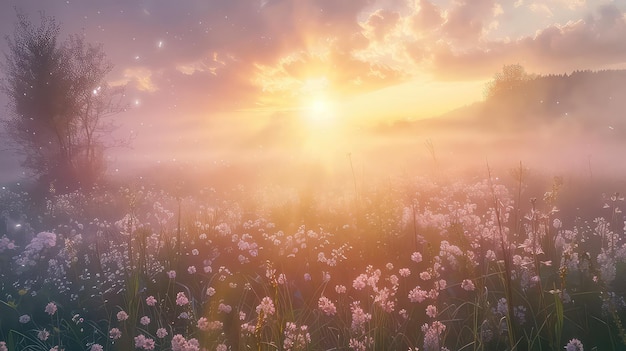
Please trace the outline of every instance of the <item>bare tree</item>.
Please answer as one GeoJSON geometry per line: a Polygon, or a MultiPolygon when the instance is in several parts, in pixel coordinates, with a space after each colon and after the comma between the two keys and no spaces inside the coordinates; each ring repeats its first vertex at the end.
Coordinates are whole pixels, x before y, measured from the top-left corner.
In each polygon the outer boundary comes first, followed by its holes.
{"type": "Polygon", "coordinates": [[[6,79],[1,82],[0,89],[9,96],[9,116],[4,122],[6,131],[24,156],[23,166],[42,183],[54,182],[63,187],[73,187],[89,185],[101,177],[105,169],[103,153],[111,144],[104,141],[116,127],[104,117],[124,110],[121,103],[122,91],[106,85],[105,77],[113,69],[101,46],[88,44],[80,37],[74,36],[59,44],[60,27],[53,18],[42,15],[40,25],[36,28],[25,15],[18,13],[18,20],[13,37],[7,37],[9,48],[3,67],[6,79]]]}

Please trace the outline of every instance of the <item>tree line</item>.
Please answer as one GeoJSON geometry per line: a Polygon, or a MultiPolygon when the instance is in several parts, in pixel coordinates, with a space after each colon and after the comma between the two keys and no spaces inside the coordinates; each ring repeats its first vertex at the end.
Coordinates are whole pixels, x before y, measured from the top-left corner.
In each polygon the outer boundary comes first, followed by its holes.
{"type": "Polygon", "coordinates": [[[495,74],[492,79],[486,84],[484,93],[486,101],[502,99],[513,96],[528,95],[539,95],[538,92],[546,96],[555,95],[561,95],[565,96],[576,90],[593,87],[597,89],[589,90],[589,97],[600,94],[609,94],[615,91],[620,91],[626,88],[626,70],[576,70],[571,73],[540,75],[527,73],[524,67],[519,64],[504,65],[502,71],[495,74]]]}
{"type": "Polygon", "coordinates": [[[626,92],[626,70],[580,70],[565,74],[536,75],[527,73],[522,65],[517,64],[504,66],[502,71],[495,74],[492,80],[485,85],[485,114],[491,116],[507,117],[510,121],[523,124],[532,120],[541,121],[560,119],[566,119],[584,126],[587,130],[610,127],[616,130],[626,132],[626,121],[623,117],[623,112],[626,108],[626,101],[622,97],[626,92]]]}

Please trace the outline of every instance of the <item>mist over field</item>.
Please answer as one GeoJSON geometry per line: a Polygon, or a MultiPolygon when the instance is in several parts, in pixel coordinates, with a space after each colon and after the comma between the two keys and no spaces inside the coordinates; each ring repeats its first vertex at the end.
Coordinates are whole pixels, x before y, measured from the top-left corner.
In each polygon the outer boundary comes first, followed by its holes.
{"type": "Polygon", "coordinates": [[[624,71],[591,72],[585,71],[567,75],[541,77],[505,96],[468,105],[442,115],[423,119],[371,123],[367,124],[350,123],[315,126],[295,132],[298,121],[288,116],[277,116],[269,126],[243,135],[233,134],[230,150],[217,150],[198,148],[188,153],[172,153],[156,166],[154,161],[142,163],[133,158],[134,153],[123,151],[120,160],[127,160],[123,174],[148,177],[162,172],[175,174],[184,168],[183,176],[200,186],[203,182],[234,185],[238,182],[261,185],[270,184],[296,185],[302,183],[347,182],[348,186],[356,178],[361,182],[405,175],[409,176],[439,172],[456,172],[485,176],[489,168],[503,175],[521,164],[547,179],[557,176],[579,181],[621,180],[626,172],[626,164],[620,161],[626,146],[626,126],[623,115],[626,105],[619,97],[626,93],[624,71]]]}

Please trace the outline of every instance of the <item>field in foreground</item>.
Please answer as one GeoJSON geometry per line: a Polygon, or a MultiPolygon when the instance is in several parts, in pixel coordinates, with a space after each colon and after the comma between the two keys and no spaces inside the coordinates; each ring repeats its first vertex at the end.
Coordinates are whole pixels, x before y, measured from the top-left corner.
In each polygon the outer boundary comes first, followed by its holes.
{"type": "Polygon", "coordinates": [[[388,178],[385,182],[322,188],[238,187],[225,191],[206,188],[191,195],[137,185],[58,194],[52,188],[43,201],[34,201],[28,193],[3,188],[0,192],[0,210],[7,223],[7,231],[0,241],[0,350],[323,350],[558,350],[614,350],[626,348],[624,283],[616,278],[625,273],[626,250],[620,193],[594,194],[596,209],[576,194],[580,185],[559,177],[533,185],[522,167],[501,179],[493,175],[460,179],[449,176],[388,178]]]}

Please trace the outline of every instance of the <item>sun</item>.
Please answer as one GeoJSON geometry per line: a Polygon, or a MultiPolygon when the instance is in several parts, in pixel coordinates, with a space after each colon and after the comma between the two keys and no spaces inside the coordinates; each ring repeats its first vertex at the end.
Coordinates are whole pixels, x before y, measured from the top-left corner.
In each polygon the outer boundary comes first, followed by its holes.
{"type": "Polygon", "coordinates": [[[331,100],[323,96],[317,96],[306,102],[303,107],[303,113],[304,117],[309,124],[315,127],[327,127],[336,119],[336,106],[331,100]]]}
{"type": "Polygon", "coordinates": [[[336,150],[344,150],[346,141],[344,126],[342,120],[343,113],[339,103],[328,95],[324,94],[315,94],[304,99],[300,102],[300,121],[299,125],[300,143],[300,149],[307,158],[311,159],[315,159],[325,164],[332,161],[341,153],[336,150]]]}
{"type": "Polygon", "coordinates": [[[310,112],[321,115],[326,115],[331,112],[330,104],[329,102],[323,99],[317,99],[313,101],[312,101],[309,107],[310,112]]]}

